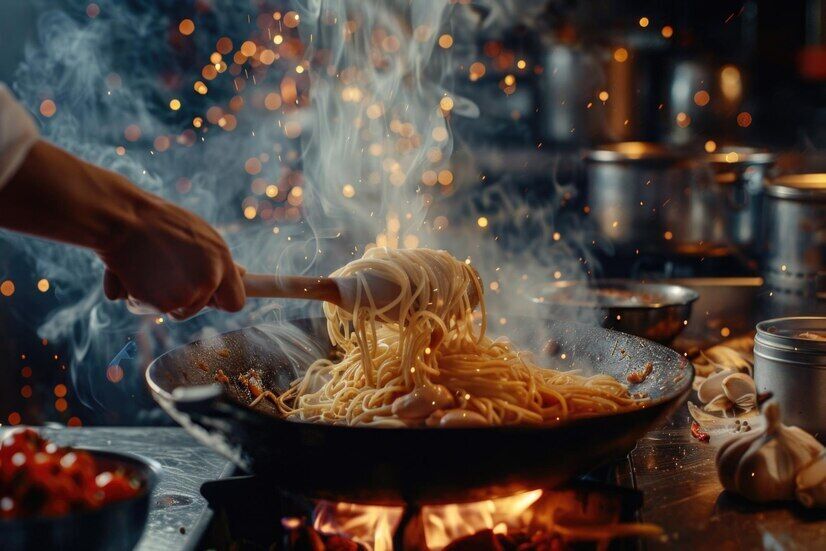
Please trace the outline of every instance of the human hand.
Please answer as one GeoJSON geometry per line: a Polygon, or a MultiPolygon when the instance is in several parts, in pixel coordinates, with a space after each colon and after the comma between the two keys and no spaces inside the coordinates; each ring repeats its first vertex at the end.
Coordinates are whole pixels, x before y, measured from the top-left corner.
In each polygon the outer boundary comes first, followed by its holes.
{"type": "Polygon", "coordinates": [[[245,293],[241,278],[243,270],[236,266],[224,241],[212,227],[199,217],[157,197],[146,194],[136,202],[134,222],[127,224],[124,235],[116,236],[98,253],[106,265],[103,284],[106,296],[111,300],[131,298],[170,314],[175,319],[187,319],[208,305],[228,311],[239,311],[245,303],[245,293]]]}

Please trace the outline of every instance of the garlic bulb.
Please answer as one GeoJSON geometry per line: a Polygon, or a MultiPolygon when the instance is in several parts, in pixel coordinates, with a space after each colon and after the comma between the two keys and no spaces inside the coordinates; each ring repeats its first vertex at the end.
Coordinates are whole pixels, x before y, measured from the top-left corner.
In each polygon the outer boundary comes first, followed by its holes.
{"type": "Polygon", "coordinates": [[[818,458],[799,472],[796,477],[796,496],[798,501],[805,506],[811,508],[826,508],[826,451],[822,451],[818,458]]]}
{"type": "Polygon", "coordinates": [[[757,502],[765,502],[795,499],[795,477],[799,470],[813,461],[825,448],[810,435],[797,427],[789,427],[780,423],[780,413],[778,403],[772,402],[765,406],[764,413],[767,425],[764,431],[734,437],[724,443],[718,451],[716,461],[720,481],[725,489],[757,502]]]}

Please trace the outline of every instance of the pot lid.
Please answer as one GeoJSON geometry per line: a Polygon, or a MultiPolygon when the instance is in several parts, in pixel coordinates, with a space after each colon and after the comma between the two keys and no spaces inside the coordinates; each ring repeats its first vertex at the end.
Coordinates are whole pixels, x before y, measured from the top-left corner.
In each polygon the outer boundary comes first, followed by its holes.
{"type": "Polygon", "coordinates": [[[782,176],[773,180],[766,185],[766,190],[767,194],[774,197],[790,199],[811,199],[826,200],[826,173],[811,173],[809,174],[794,174],[782,176]]]}
{"type": "Polygon", "coordinates": [[[687,154],[679,150],[664,144],[649,142],[621,142],[598,146],[586,152],[586,160],[596,162],[668,162],[684,160],[688,158],[687,154]]]}
{"type": "Polygon", "coordinates": [[[776,156],[767,150],[757,148],[738,146],[720,146],[715,152],[707,154],[705,158],[708,162],[725,166],[728,165],[753,164],[774,164],[776,156]]]}

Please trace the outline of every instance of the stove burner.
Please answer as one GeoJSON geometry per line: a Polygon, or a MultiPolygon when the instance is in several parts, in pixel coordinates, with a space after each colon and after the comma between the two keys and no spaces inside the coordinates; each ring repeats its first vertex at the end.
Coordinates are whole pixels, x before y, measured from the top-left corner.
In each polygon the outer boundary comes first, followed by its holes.
{"type": "MultiPolygon", "coordinates": [[[[201,490],[215,514],[212,526],[199,547],[301,550],[388,550],[459,551],[470,549],[512,550],[590,549],[598,544],[582,540],[582,533],[592,533],[594,528],[621,522],[635,522],[643,499],[639,492],[616,485],[615,468],[610,467],[553,490],[539,489],[504,498],[473,503],[438,505],[413,504],[393,507],[315,500],[282,491],[261,476],[243,476],[205,483],[201,490]]],[[[612,540],[609,549],[636,549],[637,539],[612,540]]]]}

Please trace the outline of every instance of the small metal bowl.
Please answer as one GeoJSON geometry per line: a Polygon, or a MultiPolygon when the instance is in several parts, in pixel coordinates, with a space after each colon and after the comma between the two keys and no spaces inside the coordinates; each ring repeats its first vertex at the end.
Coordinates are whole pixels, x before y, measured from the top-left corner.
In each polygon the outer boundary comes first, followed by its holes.
{"type": "Polygon", "coordinates": [[[97,509],[73,513],[58,517],[31,517],[0,521],[0,547],[5,551],[44,549],[123,550],[132,550],[141,538],[148,516],[151,495],[160,480],[161,468],[157,462],[130,454],[93,449],[76,448],[91,454],[99,466],[106,470],[126,469],[137,477],[143,490],[134,497],[109,503],[97,509]]]}
{"type": "Polygon", "coordinates": [[[566,319],[593,324],[631,334],[661,343],[669,343],[684,329],[691,315],[692,303],[700,297],[696,292],[688,288],[672,284],[639,282],[631,280],[607,279],[593,282],[577,281],[563,281],[547,283],[536,289],[531,298],[532,302],[539,307],[541,316],[556,319],[566,319]]]}

